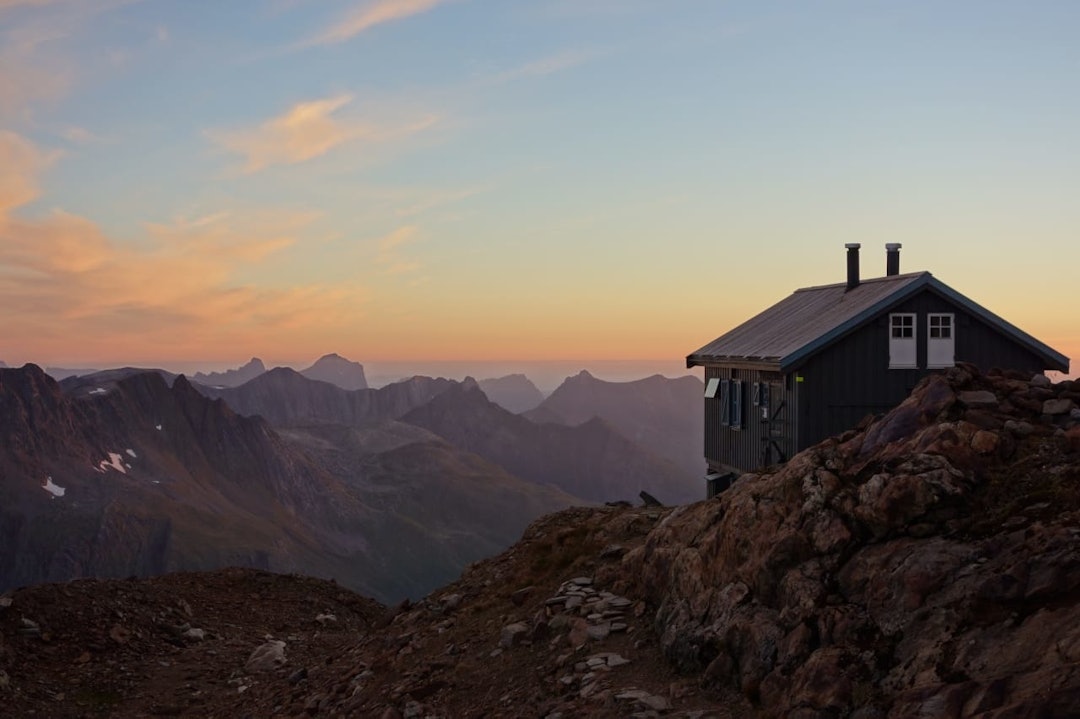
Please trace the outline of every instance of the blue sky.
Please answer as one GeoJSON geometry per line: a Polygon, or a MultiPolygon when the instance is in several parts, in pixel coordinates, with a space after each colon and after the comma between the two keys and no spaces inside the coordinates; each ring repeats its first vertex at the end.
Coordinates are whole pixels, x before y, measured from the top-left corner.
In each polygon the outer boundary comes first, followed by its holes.
{"type": "Polygon", "coordinates": [[[432,0],[189,2],[97,0],[0,0],[0,160],[0,321],[6,328],[0,359],[49,363],[306,358],[334,350],[358,360],[678,359],[799,286],[842,280],[845,242],[863,242],[867,276],[881,273],[885,242],[903,242],[903,269],[924,269],[1067,354],[1080,352],[1080,335],[1072,308],[1080,196],[1080,4],[1061,2],[723,2],[719,0],[432,0]]]}

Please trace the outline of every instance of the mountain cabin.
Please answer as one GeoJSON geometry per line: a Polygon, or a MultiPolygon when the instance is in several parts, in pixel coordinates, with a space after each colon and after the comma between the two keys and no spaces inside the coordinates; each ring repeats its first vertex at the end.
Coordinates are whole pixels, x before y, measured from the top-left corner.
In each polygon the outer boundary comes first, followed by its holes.
{"type": "Polygon", "coordinates": [[[797,452],[855,426],[866,415],[884,412],[899,404],[925,375],[964,360],[984,370],[994,367],[1015,369],[1034,374],[1048,370],[1068,372],[1070,359],[936,279],[928,272],[900,274],[900,243],[886,244],[886,276],[860,280],[859,243],[847,244],[847,282],[800,289],[686,357],[687,367],[703,366],[705,373],[704,415],[707,495],[712,496],[728,487],[739,473],[786,460],[797,452]]]}

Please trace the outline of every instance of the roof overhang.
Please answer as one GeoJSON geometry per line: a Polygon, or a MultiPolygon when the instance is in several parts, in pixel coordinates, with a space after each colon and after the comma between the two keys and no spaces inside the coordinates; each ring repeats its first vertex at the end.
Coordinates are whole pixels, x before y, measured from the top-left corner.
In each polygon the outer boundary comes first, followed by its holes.
{"type": "Polygon", "coordinates": [[[743,369],[778,372],[782,370],[778,359],[760,359],[737,357],[727,357],[691,355],[686,358],[686,365],[688,369],[697,366],[717,366],[738,369],[743,369]]]}
{"type": "Polygon", "coordinates": [[[943,283],[932,278],[929,285],[933,290],[966,309],[986,322],[1012,338],[1016,342],[1025,346],[1031,351],[1042,358],[1046,364],[1045,369],[1056,370],[1068,374],[1070,361],[1068,357],[1045,344],[992,312],[972,301],[943,283]]]}

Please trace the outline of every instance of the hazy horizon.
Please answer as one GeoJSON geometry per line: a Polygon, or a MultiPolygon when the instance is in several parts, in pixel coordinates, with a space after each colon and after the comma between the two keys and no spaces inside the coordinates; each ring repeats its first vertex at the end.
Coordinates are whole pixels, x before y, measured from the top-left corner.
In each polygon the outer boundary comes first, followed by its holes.
{"type": "MultiPolygon", "coordinates": [[[[462,380],[470,376],[477,380],[490,379],[515,374],[523,374],[547,395],[566,379],[584,370],[601,380],[612,382],[628,382],[658,374],[671,378],[687,375],[700,375],[700,368],[686,369],[683,361],[641,360],[607,360],[485,361],[452,360],[444,361],[381,361],[367,362],[351,357],[345,358],[362,364],[369,386],[375,388],[417,375],[462,380]]],[[[170,361],[72,364],[32,362],[45,369],[84,370],[104,370],[125,367],[160,369],[192,377],[199,371],[206,374],[236,369],[254,358],[238,361],[170,361]]],[[[302,370],[312,365],[319,357],[308,360],[269,359],[260,357],[267,369],[284,366],[302,370]]],[[[0,356],[10,367],[21,366],[26,362],[13,363],[0,356]]]]}

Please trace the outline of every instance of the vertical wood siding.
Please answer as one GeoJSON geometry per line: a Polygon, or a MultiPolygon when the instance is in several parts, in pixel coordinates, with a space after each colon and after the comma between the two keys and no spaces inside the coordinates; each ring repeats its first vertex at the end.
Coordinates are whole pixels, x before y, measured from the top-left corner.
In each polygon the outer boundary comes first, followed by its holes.
{"type": "Polygon", "coordinates": [[[716,399],[705,399],[705,456],[711,471],[725,471],[731,467],[750,472],[766,464],[788,459],[796,452],[856,426],[865,416],[884,413],[905,399],[922,377],[941,369],[927,369],[927,314],[932,313],[954,314],[955,361],[970,362],[985,371],[992,368],[1017,369],[1034,374],[1045,369],[1043,362],[1037,355],[945,297],[929,289],[885,311],[835,343],[812,356],[788,375],[714,365],[705,367],[705,377],[743,381],[743,428],[722,426],[720,392],[716,399]],[[889,316],[892,312],[916,314],[917,361],[920,369],[889,369],[889,316]],[[769,382],[771,421],[763,420],[760,408],[753,406],[752,389],[754,382],[769,382]]]}
{"type": "Polygon", "coordinates": [[[797,406],[792,378],[786,378],[779,373],[714,366],[706,366],[704,380],[714,379],[742,381],[742,426],[726,426],[721,422],[722,410],[722,399],[720,391],[715,398],[705,398],[705,454],[710,470],[723,472],[732,467],[745,471],[751,471],[766,465],[788,460],[796,452],[795,421],[797,406]],[[755,406],[754,385],[761,382],[768,386],[768,407],[755,406]]]}
{"type": "Polygon", "coordinates": [[[927,369],[927,314],[932,313],[954,313],[955,360],[973,363],[985,371],[993,367],[1019,369],[1033,374],[1043,370],[1043,363],[1036,355],[973,315],[934,292],[927,291],[891,308],[835,344],[810,358],[797,372],[803,377],[801,388],[803,400],[799,420],[799,450],[851,428],[867,415],[884,413],[904,400],[922,377],[941,369],[927,369]],[[888,316],[893,313],[915,313],[918,369],[890,369],[888,316]]]}

